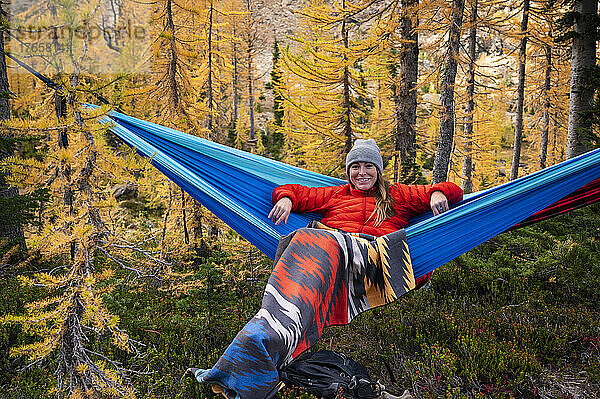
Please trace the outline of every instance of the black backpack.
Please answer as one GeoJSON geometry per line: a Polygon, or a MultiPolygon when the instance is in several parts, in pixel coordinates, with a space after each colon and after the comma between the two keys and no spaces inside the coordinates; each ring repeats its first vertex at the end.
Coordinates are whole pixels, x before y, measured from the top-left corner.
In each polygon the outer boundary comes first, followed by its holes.
{"type": "Polygon", "coordinates": [[[280,377],[286,384],[305,389],[309,393],[320,398],[333,399],[343,391],[345,398],[368,399],[375,399],[380,397],[381,391],[379,384],[372,381],[365,367],[342,354],[325,350],[311,353],[304,353],[280,371],[280,377]]]}

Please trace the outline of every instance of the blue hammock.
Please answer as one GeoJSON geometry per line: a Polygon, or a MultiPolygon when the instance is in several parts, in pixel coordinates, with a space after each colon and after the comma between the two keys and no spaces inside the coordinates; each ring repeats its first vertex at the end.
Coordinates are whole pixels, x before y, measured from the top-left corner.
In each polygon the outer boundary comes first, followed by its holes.
{"type": "MultiPolygon", "coordinates": [[[[156,168],[269,257],[274,258],[280,237],[307,225],[311,219],[318,219],[320,215],[302,214],[291,214],[287,224],[275,226],[267,217],[272,206],[271,199],[272,189],[283,184],[294,183],[312,187],[339,185],[346,182],[212,142],[162,126],[112,111],[100,121],[110,125],[110,130],[152,163],[156,168]]],[[[421,276],[504,231],[585,185],[600,177],[600,153],[599,149],[494,188],[471,195],[449,211],[436,217],[425,216],[409,226],[406,231],[415,277],[421,276]]]]}

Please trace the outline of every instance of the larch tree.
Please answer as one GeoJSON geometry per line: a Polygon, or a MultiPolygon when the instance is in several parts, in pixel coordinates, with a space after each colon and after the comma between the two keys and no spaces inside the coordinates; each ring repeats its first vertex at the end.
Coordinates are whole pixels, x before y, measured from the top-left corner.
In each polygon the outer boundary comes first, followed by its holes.
{"type": "Polygon", "coordinates": [[[197,55],[200,61],[198,67],[194,73],[193,84],[197,87],[200,94],[199,99],[207,112],[206,117],[207,136],[210,140],[222,143],[227,141],[227,135],[232,126],[232,120],[238,128],[240,113],[239,101],[241,97],[241,87],[242,79],[241,68],[243,56],[241,45],[244,26],[243,21],[246,16],[245,5],[238,1],[222,2],[211,0],[205,0],[199,20],[201,26],[197,29],[195,43],[197,55]]]}
{"type": "Polygon", "coordinates": [[[453,144],[454,140],[455,116],[455,84],[459,55],[462,24],[465,4],[463,0],[453,0],[451,9],[450,24],[448,35],[447,48],[443,77],[442,76],[440,99],[441,105],[439,135],[432,173],[432,182],[437,183],[447,180],[448,170],[450,164],[453,144]]]}
{"type": "MultiPolygon", "coordinates": [[[[200,88],[201,98],[207,111],[206,119],[207,139],[219,142],[225,142],[224,132],[229,118],[226,114],[227,93],[232,89],[237,91],[237,83],[232,87],[225,70],[229,68],[229,61],[225,54],[223,42],[232,37],[223,27],[228,16],[227,11],[221,10],[225,3],[206,0],[202,17],[202,27],[197,38],[197,44],[201,47],[198,51],[202,56],[202,62],[198,71],[195,76],[194,81],[200,88]]],[[[233,24],[233,30],[238,27],[233,24]]],[[[233,60],[237,62],[237,58],[233,60]]]]}
{"type": "MultiPolygon", "coordinates": [[[[57,392],[63,397],[79,397],[85,394],[105,394],[116,397],[131,397],[133,393],[126,383],[126,369],[103,354],[94,350],[90,344],[101,337],[109,338],[113,345],[127,352],[135,351],[133,343],[118,326],[119,318],[108,311],[102,300],[103,293],[111,290],[109,286],[101,289],[99,283],[113,276],[113,268],[102,266],[99,251],[110,251],[112,237],[102,218],[96,177],[98,173],[98,147],[93,133],[84,121],[79,105],[75,105],[65,118],[50,120],[55,126],[49,126],[48,118],[40,118],[37,122],[14,120],[6,127],[16,134],[37,131],[40,142],[47,138],[47,132],[66,129],[65,136],[70,139],[67,147],[57,140],[47,143],[51,152],[44,163],[34,159],[14,160],[11,165],[22,172],[30,170],[38,173],[25,173],[16,183],[23,187],[34,185],[48,187],[54,194],[43,216],[45,223],[40,233],[30,238],[31,246],[62,264],[51,272],[43,271],[30,276],[19,276],[23,285],[43,287],[48,293],[47,297],[28,304],[24,315],[7,315],[0,322],[7,324],[21,324],[26,332],[38,336],[40,341],[12,348],[11,355],[27,357],[34,364],[41,362],[56,354],[57,392]]],[[[79,82],[79,73],[75,72],[61,85],[73,101],[79,82]]]]}
{"type": "Polygon", "coordinates": [[[574,0],[573,16],[574,20],[572,41],[570,93],[567,148],[566,153],[569,159],[585,152],[589,149],[586,143],[592,135],[592,120],[590,113],[593,107],[595,89],[593,81],[593,76],[596,65],[596,51],[598,35],[598,0],[574,0]]]}
{"type": "Polygon", "coordinates": [[[249,138],[249,142],[254,146],[256,139],[255,114],[254,115],[255,108],[254,79],[254,58],[256,54],[258,41],[258,29],[253,14],[253,4],[252,0],[245,0],[247,16],[244,32],[244,40],[246,55],[246,61],[248,97],[249,138]]]}
{"type": "Polygon", "coordinates": [[[468,72],[466,92],[466,108],[465,106],[466,120],[464,126],[464,139],[461,185],[464,192],[469,193],[473,191],[473,181],[472,177],[473,169],[473,148],[474,126],[475,102],[475,75],[477,51],[476,53],[477,40],[478,0],[471,0],[468,43],[468,72]]]}
{"type": "Polygon", "coordinates": [[[523,137],[523,132],[524,128],[523,121],[524,103],[525,99],[526,61],[528,34],[528,26],[529,16],[530,0],[524,0],[523,4],[521,26],[520,34],[521,38],[520,42],[518,60],[518,76],[515,125],[515,130],[510,179],[513,180],[518,177],[519,167],[521,160],[521,149],[523,137]]]}
{"type": "Polygon", "coordinates": [[[214,73],[215,61],[215,53],[213,50],[215,31],[216,31],[215,27],[216,11],[214,6],[214,2],[210,0],[207,8],[206,27],[206,42],[207,50],[205,54],[206,56],[206,82],[204,87],[206,92],[206,96],[208,107],[207,123],[208,139],[216,138],[214,122],[215,110],[215,98],[214,94],[215,90],[214,73]]]}
{"type": "MultiPolygon", "coordinates": [[[[63,39],[70,56],[55,64],[72,71],[68,75],[55,73],[57,81],[42,90],[45,106],[28,106],[29,118],[8,120],[3,127],[16,135],[35,134],[38,141],[48,149],[42,159],[10,157],[6,162],[13,183],[24,189],[28,187],[45,187],[52,194],[40,217],[43,221],[42,228],[28,237],[31,247],[58,265],[54,268],[20,276],[21,284],[46,290],[47,294],[44,298],[28,303],[23,314],[3,316],[1,324],[22,324],[23,331],[38,338],[36,342],[12,348],[11,355],[28,358],[32,365],[52,360],[56,366],[57,396],[78,398],[86,396],[134,397],[128,380],[132,372],[110,358],[116,347],[130,357],[137,353],[138,346],[119,326],[119,317],[108,310],[102,296],[115,287],[108,280],[114,277],[114,266],[135,278],[157,278],[163,281],[169,277],[170,266],[150,242],[157,243],[148,231],[123,229],[124,224],[118,223],[124,215],[110,189],[111,184],[132,179],[140,164],[131,151],[128,159],[113,155],[104,127],[90,121],[107,110],[99,109],[96,114],[87,115],[82,106],[82,94],[88,91],[85,70],[88,53],[91,49],[91,22],[99,8],[92,4],[59,3],[51,26],[61,26],[67,20],[75,29],[68,31],[63,39]],[[135,243],[143,236],[144,244],[135,243]],[[52,137],[58,132],[58,141],[52,137]]],[[[46,77],[42,77],[45,83],[52,82],[46,77]]]]}
{"type": "MultiPolygon", "coordinates": [[[[240,79],[239,44],[237,41],[237,37],[232,38],[232,60],[233,68],[232,91],[232,112],[230,129],[232,132],[236,132],[238,123],[239,115],[239,102],[240,98],[239,85],[240,79]]],[[[235,37],[239,29],[238,27],[234,26],[233,31],[235,37]]],[[[235,144],[235,139],[231,141],[235,144]]]]}
{"type": "Polygon", "coordinates": [[[527,83],[524,88],[524,107],[522,127],[529,133],[523,138],[520,155],[521,163],[526,165],[526,172],[530,172],[539,168],[541,169],[557,161],[554,156],[549,156],[548,149],[551,134],[556,136],[567,129],[554,130],[552,122],[566,126],[567,119],[566,114],[568,88],[565,84],[568,77],[566,70],[568,48],[555,41],[557,34],[555,21],[557,17],[564,9],[564,5],[556,2],[534,1],[529,4],[529,14],[527,30],[528,37],[525,75],[527,79],[527,83]]]}
{"type": "Polygon", "coordinates": [[[551,43],[552,37],[552,25],[551,21],[548,21],[548,35],[549,41],[543,45],[546,64],[544,71],[544,77],[543,96],[544,100],[543,113],[543,126],[540,141],[540,169],[546,168],[547,158],[548,143],[550,128],[551,98],[550,89],[551,91],[552,57],[552,47],[551,43]]]}
{"type": "MultiPolygon", "coordinates": [[[[342,87],[342,108],[343,108],[341,121],[342,127],[342,133],[345,138],[344,153],[347,153],[351,150],[353,142],[353,135],[351,117],[352,110],[350,74],[348,54],[349,46],[349,23],[348,18],[344,17],[340,22],[340,33],[343,51],[342,54],[342,63],[343,67],[341,79],[342,87]]],[[[345,8],[346,4],[345,0],[342,0],[341,8],[345,8]]],[[[359,118],[363,116],[360,114],[359,118]]]]}
{"type": "MultiPolygon", "coordinates": [[[[241,137],[240,132],[243,127],[243,108],[240,101],[243,97],[244,76],[251,76],[254,72],[251,60],[248,68],[244,71],[244,61],[248,61],[248,55],[254,57],[254,49],[247,50],[246,44],[251,40],[251,47],[257,45],[256,38],[251,35],[256,30],[252,21],[251,2],[243,1],[220,2],[212,0],[205,0],[204,11],[201,15],[201,27],[197,34],[198,54],[202,60],[193,80],[195,86],[199,87],[200,99],[208,112],[206,122],[208,137],[211,141],[239,146],[241,137]]],[[[204,212],[209,234],[207,238],[216,238],[219,233],[219,221],[208,212],[204,212]]],[[[196,230],[199,234],[202,230],[196,230]]]]}
{"type": "Polygon", "coordinates": [[[370,26],[369,35],[361,35],[352,45],[354,53],[360,54],[361,62],[353,65],[361,82],[363,93],[356,92],[356,101],[363,113],[356,119],[362,122],[358,128],[363,131],[369,131],[370,136],[378,139],[384,151],[393,152],[393,180],[408,183],[422,182],[423,178],[416,160],[417,147],[416,136],[418,60],[419,54],[418,15],[420,11],[418,1],[412,0],[394,1],[387,3],[377,1],[368,0],[345,3],[347,20],[355,24],[370,26]],[[375,87],[378,94],[368,93],[375,87]]]}
{"type": "MultiPolygon", "coordinates": [[[[152,23],[153,32],[156,37],[152,45],[152,57],[150,61],[154,78],[150,91],[159,115],[158,122],[171,124],[173,127],[192,128],[200,134],[204,131],[196,122],[204,113],[196,104],[195,98],[197,94],[191,82],[191,73],[196,67],[192,63],[196,56],[192,41],[194,25],[193,26],[194,16],[200,10],[192,9],[182,0],[160,0],[157,4],[152,23]]],[[[142,96],[147,96],[149,92],[140,92],[142,96]]]]}
{"type": "Polygon", "coordinates": [[[0,120],[5,120],[10,119],[10,105],[9,101],[10,93],[5,52],[5,44],[6,28],[9,24],[7,11],[5,10],[6,6],[4,2],[0,0],[0,53],[1,51],[0,60],[0,120]]]}
{"type": "Polygon", "coordinates": [[[418,28],[418,0],[401,0],[400,23],[398,29],[400,47],[398,51],[398,64],[397,83],[393,87],[396,113],[395,121],[394,148],[396,154],[394,169],[394,182],[415,183],[419,181],[420,174],[416,161],[417,82],[418,78],[419,41],[418,28]]]}
{"type": "Polygon", "coordinates": [[[559,50],[554,42],[555,34],[555,21],[560,10],[561,5],[553,1],[535,2],[531,4],[529,29],[532,50],[530,54],[531,64],[533,73],[528,74],[532,79],[533,92],[526,96],[532,99],[529,103],[533,113],[540,116],[535,120],[541,119],[541,125],[535,122],[533,130],[539,125],[539,168],[543,169],[549,164],[548,149],[552,126],[551,120],[553,114],[557,115],[564,102],[560,98],[565,97],[566,93],[559,93],[561,86],[559,82],[560,76],[557,71],[564,62],[565,57],[554,56],[559,50]]]}
{"type": "Polygon", "coordinates": [[[273,121],[269,154],[275,159],[282,159],[285,141],[285,137],[283,132],[284,104],[284,98],[282,93],[284,92],[282,71],[281,70],[281,53],[279,43],[276,38],[273,45],[272,69],[270,76],[272,77],[268,87],[273,91],[273,121]]]}
{"type": "Polygon", "coordinates": [[[343,169],[341,155],[349,151],[356,137],[363,137],[369,133],[361,128],[360,119],[366,115],[359,105],[358,97],[365,98],[371,96],[361,83],[359,64],[364,60],[364,53],[361,53],[357,33],[360,16],[351,16],[351,4],[346,0],[330,5],[316,0],[307,6],[302,13],[304,30],[300,36],[295,38],[297,44],[293,50],[285,49],[282,57],[285,75],[288,81],[285,101],[294,107],[302,123],[292,135],[309,144],[306,155],[317,169],[326,174],[343,169]],[[337,160],[333,166],[330,162],[323,166],[323,151],[336,154],[337,160]]]}
{"type": "MultiPolygon", "coordinates": [[[[418,129],[421,150],[419,154],[424,169],[433,169],[433,175],[443,171],[444,179],[456,181],[468,188],[470,179],[474,189],[479,189],[482,183],[482,172],[495,169],[494,164],[498,154],[495,147],[497,115],[490,113],[490,109],[502,108],[505,102],[504,98],[495,94],[504,82],[504,55],[498,52],[498,32],[505,28],[505,8],[491,1],[480,1],[463,5],[465,22],[460,29],[465,31],[463,46],[459,33],[456,38],[462,51],[456,53],[454,79],[452,91],[444,82],[450,75],[452,61],[448,63],[450,28],[455,25],[450,21],[458,16],[452,3],[431,3],[421,9],[421,33],[423,40],[421,61],[422,69],[419,84],[421,98],[418,129]],[[436,167],[436,158],[439,162],[442,148],[446,148],[449,152],[446,165],[440,169],[436,167]],[[452,131],[452,138],[446,141],[440,141],[441,133],[452,131]],[[448,116],[451,109],[452,122],[445,120],[444,113],[448,116]],[[478,151],[482,148],[493,148],[493,151],[478,151]],[[447,102],[452,95],[452,106],[447,102]],[[475,164],[478,168],[475,174],[475,164]]],[[[482,184],[490,186],[490,179],[482,184]]]]}
{"type": "MultiPolygon", "coordinates": [[[[151,61],[153,76],[153,82],[150,92],[141,92],[142,97],[151,94],[158,109],[158,122],[180,128],[189,129],[200,135],[206,135],[207,130],[198,120],[208,112],[197,105],[195,98],[198,94],[192,82],[192,73],[197,67],[194,63],[196,57],[193,45],[195,14],[202,11],[188,5],[184,0],[160,0],[156,5],[152,23],[153,32],[156,37],[152,45],[152,56],[151,61]]],[[[193,244],[201,238],[202,214],[198,204],[192,200],[192,230],[194,234],[193,244]]],[[[186,209],[186,197],[181,189],[180,204],[184,241],[188,241],[188,231],[186,209]]],[[[166,182],[155,188],[171,198],[173,194],[171,185],[166,182]]],[[[169,219],[165,217],[165,226],[169,219]]]]}
{"type": "MultiPolygon", "coordinates": [[[[193,2],[182,0],[165,0],[164,9],[157,17],[158,39],[155,43],[154,67],[162,79],[159,84],[163,94],[178,113],[177,117],[167,121],[167,125],[174,125],[207,139],[219,142],[225,141],[225,129],[229,118],[226,114],[226,99],[228,92],[226,86],[231,83],[223,78],[228,65],[226,58],[221,48],[226,33],[223,29],[227,15],[220,9],[223,5],[212,0],[193,2]]],[[[204,254],[203,218],[212,219],[195,200],[189,198],[181,191],[179,196],[181,205],[185,241],[188,242],[186,204],[191,204],[191,245],[198,256],[204,254]]],[[[171,183],[162,187],[172,204],[173,191],[171,183]]],[[[169,220],[165,215],[165,224],[169,220]]]]}
{"type": "MultiPolygon", "coordinates": [[[[5,45],[6,27],[9,27],[8,15],[5,2],[0,1],[0,122],[11,118],[10,102],[11,92],[9,86],[5,50],[5,45]]],[[[25,238],[23,228],[18,220],[5,217],[0,220],[0,239],[7,239],[14,243],[18,243],[24,250],[26,247],[25,238]]],[[[9,201],[11,202],[18,201],[19,192],[17,188],[8,184],[6,177],[4,172],[0,170],[0,199],[6,208],[9,201]]],[[[14,142],[10,136],[9,132],[2,130],[0,137],[0,160],[1,160],[11,155],[14,142]]]]}
{"type": "Polygon", "coordinates": [[[235,146],[239,144],[238,139],[238,127],[240,115],[240,102],[241,96],[240,87],[241,79],[242,41],[239,36],[243,30],[243,22],[246,12],[239,10],[243,9],[242,4],[236,1],[231,1],[229,5],[230,7],[226,12],[229,27],[227,39],[230,47],[230,54],[229,56],[231,68],[231,114],[227,128],[228,132],[228,136],[227,141],[229,145],[235,146]]]}

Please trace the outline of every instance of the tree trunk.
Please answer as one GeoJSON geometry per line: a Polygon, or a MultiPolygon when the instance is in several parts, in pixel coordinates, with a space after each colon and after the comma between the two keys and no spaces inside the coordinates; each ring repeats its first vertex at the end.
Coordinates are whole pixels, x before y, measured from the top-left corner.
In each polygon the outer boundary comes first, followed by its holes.
{"type": "Polygon", "coordinates": [[[254,108],[253,87],[252,64],[252,47],[249,42],[249,47],[247,56],[248,70],[248,86],[249,106],[250,140],[255,140],[255,121],[254,108]]]}
{"type": "Polygon", "coordinates": [[[394,85],[395,112],[396,113],[394,147],[397,155],[394,167],[394,182],[415,183],[418,179],[418,171],[416,163],[416,133],[415,129],[416,121],[417,97],[416,86],[418,75],[418,58],[419,54],[418,33],[416,29],[418,25],[418,19],[417,10],[418,0],[403,0],[401,4],[402,8],[402,14],[400,18],[400,37],[401,45],[398,64],[399,68],[398,85],[394,85]]]}
{"type": "Polygon", "coordinates": [[[209,109],[207,125],[208,133],[208,137],[209,141],[214,136],[213,115],[213,90],[212,77],[213,73],[212,68],[212,58],[213,54],[212,45],[213,19],[213,1],[211,0],[210,4],[208,20],[208,35],[207,39],[208,49],[208,67],[207,65],[208,73],[207,85],[208,97],[208,109],[209,109]]]}
{"type": "MultiPolygon", "coordinates": [[[[0,101],[0,120],[6,120],[10,119],[9,89],[9,85],[7,73],[6,59],[4,54],[5,48],[4,37],[5,29],[4,24],[0,28],[0,101]]],[[[3,5],[0,1],[0,18],[4,21],[7,17],[7,13],[3,10],[3,5]]]]}
{"type": "MultiPolygon", "coordinates": [[[[353,141],[353,136],[351,118],[351,110],[352,104],[351,104],[350,81],[350,74],[347,55],[344,52],[343,60],[344,64],[343,77],[343,98],[344,118],[342,122],[343,124],[343,137],[345,137],[344,153],[347,154],[352,149],[353,141]]],[[[343,44],[346,50],[349,46],[348,35],[348,31],[346,19],[343,19],[341,26],[341,35],[343,44]]],[[[343,2],[342,7],[345,7],[345,2],[343,2]]]]}
{"type": "Polygon", "coordinates": [[[587,114],[593,107],[594,90],[591,77],[592,71],[596,64],[596,40],[598,0],[575,0],[574,5],[575,18],[574,29],[575,34],[572,46],[570,94],[567,144],[566,153],[568,159],[588,151],[585,141],[586,136],[591,134],[591,117],[587,114]]]}
{"type": "MultiPolygon", "coordinates": [[[[233,42],[233,97],[232,120],[232,128],[235,133],[236,129],[238,120],[239,95],[238,90],[239,83],[238,60],[238,52],[237,43],[234,39],[233,42]]],[[[234,35],[236,35],[236,29],[234,26],[234,35]]]]}
{"type": "Polygon", "coordinates": [[[473,153],[474,119],[475,103],[474,99],[475,87],[475,59],[476,61],[477,9],[478,5],[477,0],[472,0],[471,15],[470,21],[471,25],[469,36],[469,64],[468,68],[467,97],[466,109],[465,138],[464,152],[462,170],[462,188],[465,193],[469,193],[473,191],[472,173],[473,167],[472,151],[473,153]]]}
{"type": "MultiPolygon", "coordinates": [[[[9,97],[10,92],[7,72],[7,68],[4,50],[4,28],[0,26],[0,120],[6,120],[11,119],[9,97]]],[[[13,223],[6,223],[0,219],[0,239],[6,238],[19,244],[24,250],[26,247],[23,229],[21,224],[17,222],[13,223]]],[[[15,198],[18,194],[18,190],[16,187],[7,185],[5,174],[0,171],[0,198],[6,199],[15,198]]],[[[12,155],[9,150],[5,152],[0,150],[0,160],[12,155]]],[[[7,18],[6,12],[2,9],[3,4],[0,2],[0,18],[4,19],[7,18]]]]}
{"type": "Polygon", "coordinates": [[[174,40],[175,36],[175,29],[172,12],[172,4],[170,0],[167,0],[166,5],[166,29],[171,36],[170,41],[170,48],[169,52],[171,57],[169,62],[168,79],[168,83],[171,88],[172,99],[174,108],[178,110],[180,101],[179,92],[177,89],[177,80],[178,58],[174,40]]]}
{"type": "Polygon", "coordinates": [[[510,179],[513,180],[517,178],[519,169],[521,148],[523,133],[523,119],[524,97],[525,77],[526,55],[526,49],[528,37],[527,31],[528,27],[529,9],[530,0],[524,0],[521,28],[521,33],[523,36],[520,44],[519,59],[518,63],[519,75],[517,91],[517,97],[515,131],[513,150],[513,154],[510,179]]]}
{"type": "Polygon", "coordinates": [[[58,388],[60,392],[66,392],[70,394],[78,388],[84,391],[90,389],[90,373],[84,373],[78,372],[89,360],[84,348],[85,344],[86,338],[82,328],[81,321],[84,316],[85,308],[81,302],[80,294],[75,294],[72,299],[69,305],[66,318],[62,327],[63,332],[58,353],[58,366],[56,370],[58,382],[58,388]]]}
{"type": "Polygon", "coordinates": [[[273,94],[273,124],[274,128],[272,133],[270,145],[270,154],[275,159],[280,160],[283,156],[282,152],[285,141],[284,135],[282,131],[284,114],[284,98],[282,94],[283,76],[282,76],[280,56],[281,56],[278,41],[275,39],[273,49],[273,64],[271,74],[271,87],[273,94]]]}
{"type": "Polygon", "coordinates": [[[182,220],[182,224],[184,235],[184,241],[186,245],[189,244],[189,234],[187,225],[186,204],[185,192],[180,187],[181,199],[182,220]]]}
{"type": "Polygon", "coordinates": [[[191,223],[192,237],[193,243],[197,250],[199,244],[203,238],[202,220],[203,216],[202,208],[200,204],[194,199],[192,206],[193,221],[191,223]]]}
{"type": "Polygon", "coordinates": [[[546,63],[544,89],[544,99],[545,97],[543,116],[543,126],[540,144],[540,169],[544,169],[546,167],[548,143],[550,124],[550,92],[551,76],[552,48],[548,43],[545,47],[546,63]]]}
{"type": "MultiPolygon", "coordinates": [[[[64,183],[63,204],[66,215],[74,215],[74,210],[73,206],[74,200],[74,193],[72,188],[71,175],[71,167],[69,163],[63,160],[60,162],[59,173],[64,183]]],[[[60,90],[56,90],[54,93],[55,97],[55,114],[59,123],[67,116],[67,100],[60,90]]],[[[57,141],[59,148],[68,148],[69,144],[67,129],[58,129],[57,141]]],[[[71,260],[75,259],[75,241],[70,241],[70,252],[71,260]]],[[[68,227],[69,230],[72,227],[68,227]]]]}
{"type": "MultiPolygon", "coordinates": [[[[552,156],[555,160],[559,157],[556,152],[560,153],[560,152],[557,145],[557,138],[560,126],[559,125],[558,116],[556,111],[554,111],[552,117],[551,116],[551,121],[553,121],[552,138],[552,156]]],[[[561,155],[565,154],[563,151],[561,155]]],[[[559,160],[562,160],[562,156],[560,157],[561,159],[559,160]]]]}
{"type": "Polygon", "coordinates": [[[451,24],[448,41],[448,49],[446,57],[446,64],[441,89],[441,103],[440,128],[437,151],[435,156],[432,177],[432,182],[437,183],[447,180],[448,169],[450,162],[454,133],[454,122],[455,118],[454,103],[454,87],[456,76],[460,41],[460,37],[464,8],[464,0],[453,0],[453,8],[451,24]]]}
{"type": "MultiPolygon", "coordinates": [[[[250,139],[254,143],[255,135],[255,120],[254,109],[253,86],[253,77],[252,73],[253,71],[252,64],[253,60],[254,44],[255,46],[253,32],[249,31],[247,39],[247,57],[248,79],[249,110],[250,128],[250,139]]],[[[246,0],[247,11],[251,17],[252,11],[250,0],[246,0]]]]}

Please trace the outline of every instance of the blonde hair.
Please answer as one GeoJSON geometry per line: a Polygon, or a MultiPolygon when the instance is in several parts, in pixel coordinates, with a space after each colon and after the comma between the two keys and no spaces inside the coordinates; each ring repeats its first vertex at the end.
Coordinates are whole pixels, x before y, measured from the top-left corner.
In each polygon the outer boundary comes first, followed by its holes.
{"type": "Polygon", "coordinates": [[[377,180],[374,195],[376,202],[375,209],[368,219],[369,221],[376,214],[375,226],[379,226],[383,221],[396,215],[395,204],[395,200],[390,191],[390,184],[381,174],[378,169],[377,174],[377,180]]]}

